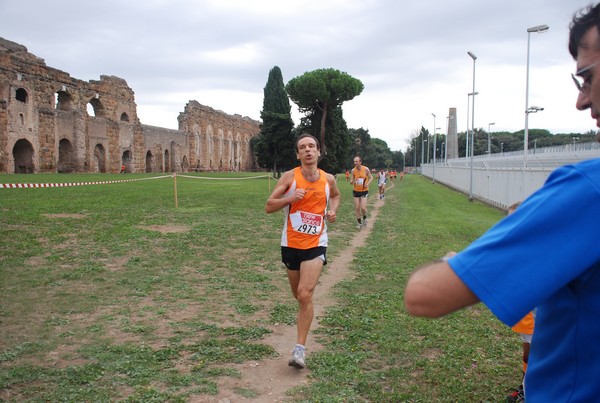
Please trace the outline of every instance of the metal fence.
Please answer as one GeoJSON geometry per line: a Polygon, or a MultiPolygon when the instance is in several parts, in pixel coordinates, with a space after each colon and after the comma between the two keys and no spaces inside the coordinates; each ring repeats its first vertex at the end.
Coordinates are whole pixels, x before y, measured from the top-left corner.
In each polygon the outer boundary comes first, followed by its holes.
{"type": "Polygon", "coordinates": [[[600,157],[600,143],[594,142],[552,147],[530,149],[526,157],[523,151],[474,156],[471,164],[471,158],[460,158],[436,161],[422,166],[422,175],[430,178],[435,182],[439,182],[482,201],[506,210],[510,205],[518,201],[522,201],[542,186],[552,171],[561,166],[576,163],[581,161],[600,157]]]}

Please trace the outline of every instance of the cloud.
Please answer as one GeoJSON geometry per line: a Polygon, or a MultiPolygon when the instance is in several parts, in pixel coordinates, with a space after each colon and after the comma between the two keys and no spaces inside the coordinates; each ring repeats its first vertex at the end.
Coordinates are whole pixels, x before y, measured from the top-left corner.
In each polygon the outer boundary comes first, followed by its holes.
{"type": "MultiPolygon", "coordinates": [[[[467,94],[472,91],[472,61],[465,52],[471,51],[477,54],[476,71],[475,125],[486,129],[491,121],[496,131],[518,131],[524,124],[527,27],[548,23],[550,29],[547,33],[530,35],[530,104],[541,104],[546,110],[530,118],[530,127],[547,129],[553,132],[584,132],[595,128],[588,114],[577,112],[574,107],[576,92],[569,80],[574,64],[566,49],[569,22],[574,12],[588,4],[588,0],[495,0],[485,1],[471,0],[403,2],[392,0],[322,0],[318,2],[295,0],[171,0],[85,2],[78,0],[56,0],[52,2],[22,0],[18,2],[0,2],[0,14],[4,16],[2,36],[25,46],[49,65],[84,80],[97,79],[101,75],[115,75],[125,79],[135,92],[139,116],[143,123],[177,129],[177,116],[191,99],[232,114],[237,113],[259,120],[264,88],[270,68],[280,66],[285,81],[314,69],[333,67],[361,80],[365,86],[363,93],[342,106],[349,127],[369,129],[371,136],[383,139],[394,150],[405,149],[412,132],[423,126],[433,131],[432,113],[444,118],[451,107],[457,107],[459,132],[466,130],[467,94]]],[[[443,118],[435,123],[445,132],[443,118]]],[[[301,116],[294,111],[295,123],[301,116]]]]}

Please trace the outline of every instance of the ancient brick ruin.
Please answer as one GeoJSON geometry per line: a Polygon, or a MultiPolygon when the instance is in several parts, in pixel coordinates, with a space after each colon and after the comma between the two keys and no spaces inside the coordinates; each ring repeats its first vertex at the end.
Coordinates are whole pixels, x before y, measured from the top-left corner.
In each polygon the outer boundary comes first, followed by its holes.
{"type": "Polygon", "coordinates": [[[30,53],[22,45],[0,38],[0,173],[79,172],[119,172],[124,164],[126,172],[161,172],[214,170],[247,171],[256,168],[250,148],[250,139],[260,132],[260,122],[238,115],[230,115],[190,100],[178,118],[179,130],[143,125],[138,119],[134,93],[125,80],[114,76],[101,76],[99,81],[84,81],[72,78],[68,73],[46,66],[44,60],[30,53]]]}

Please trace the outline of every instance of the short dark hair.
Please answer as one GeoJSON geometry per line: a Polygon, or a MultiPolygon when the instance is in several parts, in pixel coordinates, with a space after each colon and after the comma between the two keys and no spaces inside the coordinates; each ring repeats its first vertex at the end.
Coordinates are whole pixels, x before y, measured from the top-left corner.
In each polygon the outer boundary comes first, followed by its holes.
{"type": "Polygon", "coordinates": [[[320,151],[320,144],[317,138],[312,135],[307,133],[302,133],[296,140],[296,151],[299,151],[298,146],[299,141],[304,138],[311,138],[316,142],[317,150],[320,151]]]}
{"type": "MultiPolygon", "coordinates": [[[[577,59],[578,51],[582,38],[590,28],[597,27],[599,34],[600,32],[600,2],[596,6],[591,5],[581,10],[575,14],[569,27],[570,31],[568,48],[570,53],[574,59],[577,59]]],[[[596,45],[600,50],[600,43],[597,43],[596,45]]]]}

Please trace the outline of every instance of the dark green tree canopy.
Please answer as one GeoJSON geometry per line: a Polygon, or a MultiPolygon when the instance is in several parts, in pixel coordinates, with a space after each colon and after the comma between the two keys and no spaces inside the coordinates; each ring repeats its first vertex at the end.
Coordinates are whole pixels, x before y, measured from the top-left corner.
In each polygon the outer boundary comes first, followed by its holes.
{"type": "Polygon", "coordinates": [[[350,100],[361,93],[364,87],[361,81],[345,73],[335,69],[330,68],[326,69],[318,69],[304,74],[290,80],[286,86],[286,90],[293,102],[296,103],[303,112],[310,111],[317,108],[323,111],[326,105],[332,109],[343,104],[343,102],[350,100]]]}
{"type": "Polygon", "coordinates": [[[404,169],[404,158],[402,152],[392,152],[385,141],[377,138],[372,138],[369,133],[368,129],[360,128],[358,129],[348,129],[350,139],[351,151],[346,160],[346,166],[351,167],[354,156],[360,156],[365,165],[372,169],[374,168],[379,169],[385,168],[404,169]]]}
{"type": "Polygon", "coordinates": [[[292,101],[298,105],[300,111],[314,117],[320,116],[320,139],[324,156],[326,152],[325,131],[326,127],[327,115],[339,107],[346,101],[350,100],[361,93],[364,87],[361,81],[351,76],[346,73],[332,68],[326,69],[318,69],[304,74],[289,81],[285,88],[292,101]]]}
{"type": "Polygon", "coordinates": [[[283,78],[281,70],[278,66],[274,66],[269,73],[268,80],[264,90],[263,108],[261,112],[261,117],[264,121],[265,115],[277,114],[290,116],[291,108],[288,97],[283,82],[283,78]]]}
{"type": "Polygon", "coordinates": [[[293,123],[290,112],[291,108],[287,94],[284,85],[281,71],[278,66],[274,66],[270,71],[267,83],[264,89],[263,109],[261,113],[262,122],[260,135],[252,139],[252,147],[257,159],[258,164],[262,167],[272,167],[274,172],[283,169],[288,169],[292,167],[295,161],[294,148],[294,138],[292,134],[293,123]]]}

